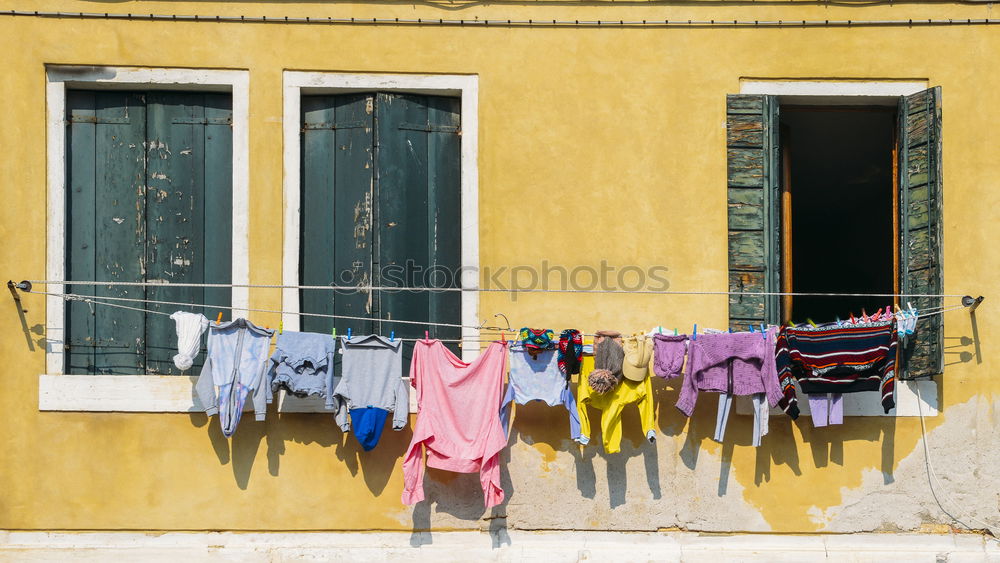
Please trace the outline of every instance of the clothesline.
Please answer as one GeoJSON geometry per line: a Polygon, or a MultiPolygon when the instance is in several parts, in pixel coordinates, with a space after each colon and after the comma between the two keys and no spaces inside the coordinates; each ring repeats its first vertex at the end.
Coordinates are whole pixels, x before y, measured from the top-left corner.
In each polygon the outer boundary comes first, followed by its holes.
{"type": "MultiPolygon", "coordinates": [[[[514,328],[493,327],[466,325],[425,321],[417,321],[329,314],[301,312],[296,313],[278,310],[215,305],[206,305],[178,302],[131,298],[92,296],[68,293],[45,292],[33,290],[23,290],[27,293],[57,297],[70,301],[77,301],[93,305],[99,305],[140,312],[170,316],[169,312],[113,303],[105,301],[120,301],[167,305],[182,307],[201,307],[211,309],[237,310],[251,312],[278,314],[289,313],[313,317],[407,324],[429,326],[439,326],[455,328],[469,328],[481,331],[494,332],[517,332],[514,328]]],[[[916,315],[918,319],[967,308],[964,304],[955,306],[931,308],[921,311],[916,315]]],[[[464,338],[466,339],[442,339],[442,342],[459,343],[492,342],[493,339],[464,338]]],[[[398,338],[402,341],[417,341],[421,338],[398,338]]],[[[593,338],[596,334],[582,334],[593,338]]]]}
{"type": "Polygon", "coordinates": [[[490,288],[468,287],[420,287],[372,286],[302,285],[260,284],[242,284],[167,282],[80,281],[37,280],[24,280],[29,284],[52,285],[119,286],[157,287],[244,288],[267,289],[292,289],[348,291],[451,292],[510,293],[568,293],[676,295],[778,296],[809,297],[893,297],[926,298],[963,298],[964,294],[867,293],[805,292],[708,291],[643,290],[583,289],[539,288],[490,288]]]}

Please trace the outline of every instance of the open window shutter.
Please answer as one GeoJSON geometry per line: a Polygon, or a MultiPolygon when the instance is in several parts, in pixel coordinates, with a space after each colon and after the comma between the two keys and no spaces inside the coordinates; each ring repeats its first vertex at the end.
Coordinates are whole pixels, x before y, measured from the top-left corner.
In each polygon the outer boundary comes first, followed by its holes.
{"type": "MultiPolygon", "coordinates": [[[[302,184],[300,236],[301,283],[305,285],[369,286],[372,282],[373,252],[373,218],[374,144],[373,129],[374,95],[347,94],[332,96],[308,96],[302,98],[302,184]]],[[[373,316],[369,291],[333,291],[325,289],[300,290],[302,312],[363,317],[373,316]]],[[[334,326],[334,318],[302,316],[301,330],[329,334],[334,326]]],[[[336,321],[338,334],[345,335],[349,326],[357,334],[370,334],[374,328],[371,321],[341,319],[336,321]]]]}
{"type": "MultiPolygon", "coordinates": [[[[907,300],[921,311],[943,306],[940,297],[906,297],[913,294],[940,295],[943,289],[942,261],[941,117],[940,86],[901,98],[899,107],[900,233],[900,266],[901,306],[905,308],[907,300]]],[[[932,315],[921,320],[914,335],[902,350],[902,378],[911,378],[931,376],[943,372],[943,328],[941,315],[932,315]]]]}
{"type": "MultiPolygon", "coordinates": [[[[730,292],[780,292],[780,169],[778,133],[778,105],[775,97],[758,95],[729,95],[727,101],[728,266],[730,292]]],[[[745,295],[731,295],[729,299],[730,327],[746,329],[747,324],[780,323],[780,300],[779,296],[745,295]]]]}

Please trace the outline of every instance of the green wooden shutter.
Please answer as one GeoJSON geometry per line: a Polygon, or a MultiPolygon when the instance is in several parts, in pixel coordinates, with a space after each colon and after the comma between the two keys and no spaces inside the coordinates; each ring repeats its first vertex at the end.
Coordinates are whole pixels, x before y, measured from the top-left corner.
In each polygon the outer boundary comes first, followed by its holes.
{"type": "MultiPolygon", "coordinates": [[[[332,96],[308,96],[302,98],[302,192],[300,206],[300,274],[303,285],[367,286],[371,284],[373,241],[372,226],[374,169],[373,124],[374,96],[362,94],[332,96]]],[[[372,316],[368,291],[334,291],[324,290],[301,290],[300,305],[303,312],[364,317],[372,316]]],[[[331,333],[335,319],[303,315],[300,328],[305,331],[331,333]]],[[[349,326],[358,334],[370,333],[373,327],[370,321],[337,319],[338,334],[344,335],[349,326]]]]}
{"type": "MultiPolygon", "coordinates": [[[[939,297],[905,297],[911,294],[941,294],[943,290],[942,249],[941,104],[940,86],[901,98],[899,106],[900,234],[900,282],[903,307],[908,301],[921,311],[943,306],[939,297]]],[[[943,321],[941,315],[934,315],[920,320],[914,337],[902,350],[902,378],[926,377],[943,372],[943,321]]]]}
{"type": "MultiPolygon", "coordinates": [[[[232,227],[232,122],[231,99],[227,94],[157,92],[147,94],[146,261],[146,280],[176,283],[231,283],[232,227]]],[[[225,288],[181,287],[161,287],[153,285],[146,289],[150,300],[193,304],[188,306],[149,304],[149,310],[171,313],[177,310],[198,312],[214,319],[220,310],[230,319],[230,310],[218,308],[231,305],[230,289],[225,288]]],[[[168,316],[150,313],[146,318],[146,372],[162,374],[180,373],[171,360],[177,349],[175,324],[168,316]]],[[[200,366],[201,358],[197,358],[193,371],[200,366]]]]}
{"type": "MultiPolygon", "coordinates": [[[[778,105],[775,97],[756,95],[729,95],[727,99],[727,181],[728,203],[728,258],[729,290],[733,292],[780,292],[780,176],[778,130],[778,105]]],[[[780,323],[780,298],[776,296],[746,295],[731,295],[729,299],[730,327],[746,329],[747,324],[780,323]]]]}
{"type": "MultiPolygon", "coordinates": [[[[377,140],[378,242],[379,285],[427,287],[459,287],[459,281],[455,279],[461,263],[460,124],[460,101],[455,98],[379,93],[376,105],[377,140]],[[402,278],[390,279],[394,272],[403,274],[402,278]]],[[[390,319],[423,320],[458,324],[461,317],[461,295],[457,292],[388,292],[378,295],[379,316],[390,319]]],[[[435,338],[456,339],[462,334],[459,328],[383,323],[380,331],[385,335],[394,330],[397,336],[422,337],[425,329],[435,338]]]]}
{"type": "MultiPolygon", "coordinates": [[[[461,262],[460,105],[459,99],[405,94],[368,94],[303,97],[303,124],[300,276],[304,285],[347,285],[459,287],[458,272],[461,262]]],[[[365,292],[333,292],[326,290],[301,290],[302,312],[459,324],[461,317],[461,295],[457,292],[383,291],[370,296],[365,292]]],[[[344,334],[349,326],[355,334],[395,332],[398,338],[422,337],[425,329],[438,338],[457,339],[462,332],[456,328],[347,319],[336,321],[338,334],[344,334]]],[[[332,326],[330,319],[302,316],[302,330],[328,332],[332,326]]],[[[408,365],[411,343],[404,348],[404,365],[408,365]]]]}
{"type": "MultiPolygon", "coordinates": [[[[145,233],[145,162],[144,153],[145,109],[141,95],[131,93],[70,91],[67,95],[67,152],[66,275],[68,280],[130,282],[142,282],[145,233]]],[[[140,373],[144,366],[144,312],[68,301],[66,309],[66,374],[103,374],[140,373]]],[[[145,292],[141,286],[70,286],[66,291],[103,297],[144,298],[145,292]]],[[[140,309],[143,303],[130,303],[140,309]]]]}
{"type": "MultiPolygon", "coordinates": [[[[139,93],[70,91],[67,97],[67,280],[148,281],[231,283],[232,182],[231,99],[225,94],[139,93]]],[[[106,306],[68,302],[66,372],[112,374],[177,373],[171,359],[175,352],[176,336],[173,322],[167,316],[106,306]]],[[[73,292],[107,296],[229,306],[229,289],[122,286],[69,286],[73,292]]],[[[181,306],[123,302],[128,306],[171,312],[181,306]]],[[[214,313],[217,309],[209,306],[204,313],[214,313]]],[[[203,311],[199,305],[188,310],[203,311]]]]}

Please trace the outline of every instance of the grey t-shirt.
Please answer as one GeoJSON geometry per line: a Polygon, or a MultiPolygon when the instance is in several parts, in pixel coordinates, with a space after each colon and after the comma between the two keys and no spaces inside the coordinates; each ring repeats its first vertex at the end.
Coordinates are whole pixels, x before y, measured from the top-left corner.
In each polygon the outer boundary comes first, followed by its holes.
{"type": "Polygon", "coordinates": [[[343,353],[341,376],[333,392],[339,403],[335,419],[343,431],[350,431],[349,409],[376,407],[393,413],[393,430],[400,430],[406,426],[409,413],[409,392],[407,384],[402,378],[402,344],[400,340],[391,341],[385,337],[377,335],[367,335],[340,339],[343,353]]]}

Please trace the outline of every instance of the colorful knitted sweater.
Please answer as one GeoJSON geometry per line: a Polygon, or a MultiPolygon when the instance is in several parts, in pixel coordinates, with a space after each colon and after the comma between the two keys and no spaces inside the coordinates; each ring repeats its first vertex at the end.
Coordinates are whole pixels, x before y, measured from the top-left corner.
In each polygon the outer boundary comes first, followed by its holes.
{"type": "Polygon", "coordinates": [[[895,367],[897,340],[894,321],[886,321],[836,327],[821,327],[781,328],[776,345],[776,365],[784,396],[779,406],[794,418],[799,414],[793,381],[797,380],[804,393],[849,393],[867,391],[880,391],[882,405],[886,413],[894,407],[895,367]]]}

